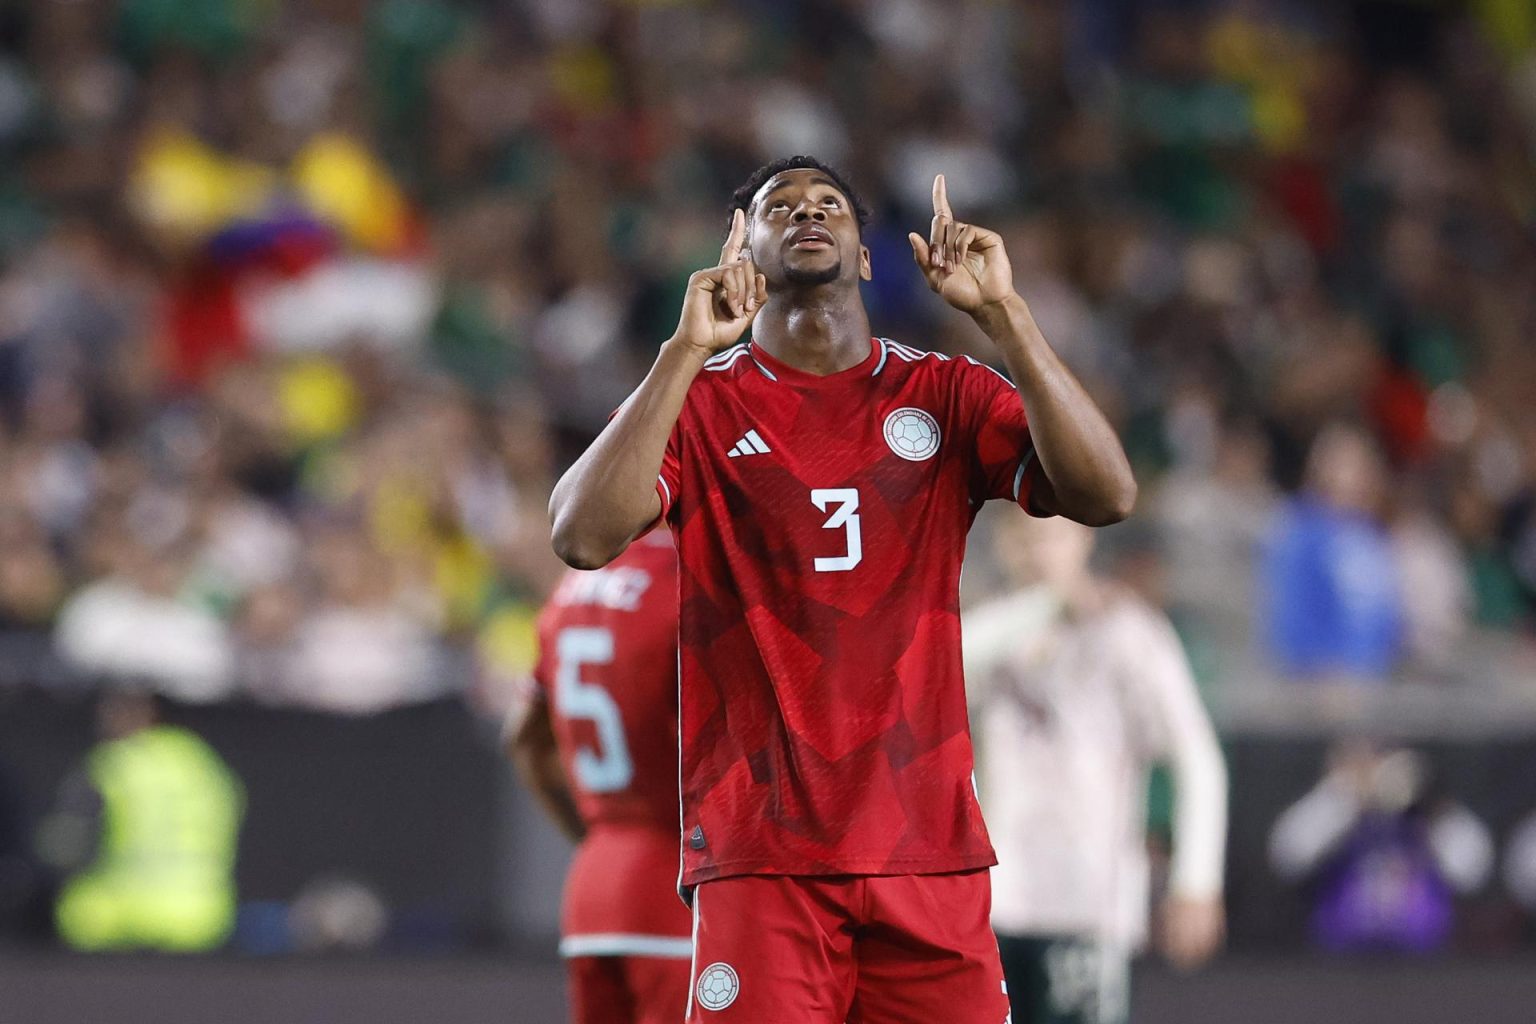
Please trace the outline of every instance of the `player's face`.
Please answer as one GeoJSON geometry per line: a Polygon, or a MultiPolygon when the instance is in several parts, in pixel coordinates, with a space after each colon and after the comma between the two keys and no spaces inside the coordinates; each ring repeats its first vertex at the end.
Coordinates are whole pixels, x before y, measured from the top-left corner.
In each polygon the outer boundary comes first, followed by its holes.
{"type": "Polygon", "coordinates": [[[869,252],[861,243],[857,217],[850,201],[825,174],[813,168],[784,171],[767,181],[754,198],[748,243],[754,263],[766,279],[770,291],[778,287],[828,284],[837,281],[870,280],[869,252]]]}

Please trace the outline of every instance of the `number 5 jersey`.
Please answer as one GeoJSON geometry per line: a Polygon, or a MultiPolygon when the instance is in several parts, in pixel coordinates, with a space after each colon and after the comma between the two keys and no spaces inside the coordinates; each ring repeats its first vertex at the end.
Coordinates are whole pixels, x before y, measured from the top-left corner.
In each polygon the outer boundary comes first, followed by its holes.
{"type": "Polygon", "coordinates": [[[1008,379],[983,365],[872,338],[868,358],[846,371],[819,377],[786,365],[748,341],[713,356],[691,387],[664,458],[657,490],[679,551],[683,885],[739,874],[916,874],[964,871],[996,863],[975,797],[961,661],[958,586],[967,532],[982,502],[998,497],[1027,505],[1038,470],[1021,399],[1008,379]]]}
{"type": "Polygon", "coordinates": [[[538,618],[539,655],[531,701],[546,701],[563,768],[578,811],[588,831],[572,863],[563,895],[561,952],[566,956],[634,956],[682,960],[684,968],[691,952],[690,917],[676,894],[678,845],[677,732],[677,566],[673,543],[663,530],[636,541],[618,560],[598,572],[568,572],[538,618]]]}

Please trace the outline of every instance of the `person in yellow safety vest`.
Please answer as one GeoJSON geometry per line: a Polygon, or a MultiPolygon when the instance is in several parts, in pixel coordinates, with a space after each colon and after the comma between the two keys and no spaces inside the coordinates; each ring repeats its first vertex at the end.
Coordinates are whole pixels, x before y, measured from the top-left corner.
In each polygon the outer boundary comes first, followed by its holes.
{"type": "Polygon", "coordinates": [[[94,860],[64,881],[55,906],[56,927],[65,944],[82,951],[145,949],[192,953],[220,947],[232,930],[236,914],[235,857],[244,804],[243,787],[214,749],[187,729],[160,723],[152,696],[116,693],[102,697],[98,724],[105,739],[89,752],[82,771],[64,786],[59,810],[45,822],[39,840],[43,856],[57,866],[82,864],[94,854],[94,860]]]}

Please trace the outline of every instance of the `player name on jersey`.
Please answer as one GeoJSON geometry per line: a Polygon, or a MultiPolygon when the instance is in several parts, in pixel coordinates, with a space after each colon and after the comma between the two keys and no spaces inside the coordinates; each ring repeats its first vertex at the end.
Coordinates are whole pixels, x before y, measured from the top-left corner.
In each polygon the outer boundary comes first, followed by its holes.
{"type": "Polygon", "coordinates": [[[561,605],[577,606],[590,605],[618,611],[638,611],[642,599],[652,582],[651,575],[643,569],[627,566],[611,566],[600,570],[569,574],[558,588],[554,600],[561,605]]]}
{"type": "Polygon", "coordinates": [[[540,656],[534,675],[553,712],[552,722],[577,805],[589,829],[607,825],[644,825],[666,833],[675,845],[678,826],[676,708],[677,676],[676,554],[665,534],[637,541],[617,562],[599,571],[569,571],[540,615],[538,625],[540,656]]]}

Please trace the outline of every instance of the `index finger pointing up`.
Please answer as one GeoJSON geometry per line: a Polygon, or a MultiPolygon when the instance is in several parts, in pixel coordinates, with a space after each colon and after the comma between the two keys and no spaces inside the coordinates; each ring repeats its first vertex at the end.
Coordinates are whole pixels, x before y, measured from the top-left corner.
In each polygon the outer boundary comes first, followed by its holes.
{"type": "Polygon", "coordinates": [[[746,236],[746,224],[744,211],[738,207],[734,212],[727,238],[721,252],[721,265],[734,262],[739,258],[746,236]]]}
{"type": "Polygon", "coordinates": [[[934,215],[954,219],[947,196],[946,179],[942,173],[935,176],[932,191],[932,196],[934,215]]]}

